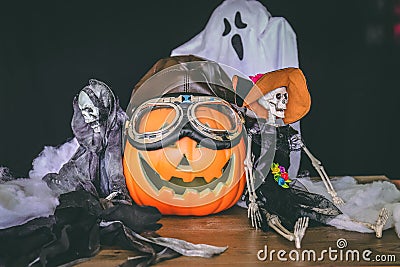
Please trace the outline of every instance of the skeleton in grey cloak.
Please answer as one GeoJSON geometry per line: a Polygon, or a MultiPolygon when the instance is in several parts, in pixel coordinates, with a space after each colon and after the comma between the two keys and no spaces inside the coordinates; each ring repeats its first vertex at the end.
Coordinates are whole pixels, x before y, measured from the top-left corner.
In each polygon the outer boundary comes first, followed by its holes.
{"type": "Polygon", "coordinates": [[[126,118],[126,115],[119,105],[117,98],[106,84],[98,80],[90,79],[88,85],[83,88],[73,101],[73,106],[74,112],[71,125],[74,134],[79,144],[77,151],[67,163],[63,165],[58,174],[54,173],[47,174],[43,179],[48,185],[52,189],[60,194],[83,189],[98,197],[103,198],[115,192],[119,194],[119,198],[124,199],[130,199],[127,191],[123,174],[121,140],[121,128],[126,118]]]}

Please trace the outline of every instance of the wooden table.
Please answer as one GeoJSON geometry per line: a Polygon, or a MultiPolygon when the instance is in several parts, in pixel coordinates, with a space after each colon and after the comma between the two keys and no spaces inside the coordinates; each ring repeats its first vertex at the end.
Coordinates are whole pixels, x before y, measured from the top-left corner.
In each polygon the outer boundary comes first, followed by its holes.
{"type": "MultiPolygon", "coordinates": [[[[400,240],[393,229],[385,230],[381,239],[377,239],[374,234],[365,234],[341,230],[328,226],[308,228],[300,250],[296,250],[293,242],[288,241],[272,231],[267,232],[257,231],[250,227],[245,209],[236,206],[219,214],[202,217],[190,217],[164,216],[160,222],[164,225],[158,232],[161,236],[178,238],[194,243],[203,243],[218,246],[229,246],[228,250],[218,256],[208,259],[193,257],[180,257],[157,264],[156,266],[280,266],[284,265],[297,266],[324,265],[336,266],[365,265],[384,265],[389,266],[400,265],[400,240]],[[258,259],[257,254],[264,258],[265,245],[269,256],[272,250],[276,251],[272,256],[272,260],[268,259],[262,261],[258,259]],[[346,247],[339,249],[336,242],[340,239],[345,239],[347,243],[346,247]],[[286,257],[287,261],[279,260],[277,254],[279,250],[283,250],[281,259],[286,257]],[[372,260],[367,262],[361,258],[364,251],[366,257],[372,260]],[[377,262],[378,258],[386,258],[387,262],[377,262]],[[300,260],[296,261],[290,259],[296,257],[297,252],[300,260]],[[361,261],[355,260],[358,252],[361,261]],[[329,256],[329,249],[331,249],[331,260],[329,256]],[[321,256],[322,250],[328,250],[321,256]],[[312,259],[314,251],[316,259],[312,259]],[[319,257],[324,259],[318,262],[319,257]],[[304,254],[305,261],[301,259],[304,254]],[[333,260],[336,254],[337,259],[333,260]],[[342,252],[342,261],[340,257],[342,252]],[[367,250],[371,251],[370,255],[367,250]]],[[[116,266],[124,262],[127,257],[135,255],[134,252],[115,249],[105,248],[95,257],[79,265],[83,267],[94,267],[116,266]]],[[[358,177],[361,182],[366,182],[379,179],[387,179],[381,175],[372,177],[358,177]]]]}

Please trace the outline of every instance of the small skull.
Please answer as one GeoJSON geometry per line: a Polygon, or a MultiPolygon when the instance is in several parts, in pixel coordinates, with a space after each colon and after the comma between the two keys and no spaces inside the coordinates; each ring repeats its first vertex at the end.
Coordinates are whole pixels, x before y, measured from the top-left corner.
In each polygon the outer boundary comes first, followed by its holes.
{"type": "Polygon", "coordinates": [[[90,125],[94,132],[99,133],[100,131],[100,125],[99,118],[100,120],[99,108],[95,106],[89,96],[83,91],[81,91],[78,97],[78,105],[81,111],[85,121],[85,123],[90,124],[90,125]]]}
{"type": "Polygon", "coordinates": [[[288,99],[288,94],[286,88],[287,87],[280,87],[270,92],[261,98],[260,98],[258,102],[264,107],[268,110],[269,110],[272,115],[278,118],[284,118],[285,116],[285,111],[287,107],[288,99]]]}

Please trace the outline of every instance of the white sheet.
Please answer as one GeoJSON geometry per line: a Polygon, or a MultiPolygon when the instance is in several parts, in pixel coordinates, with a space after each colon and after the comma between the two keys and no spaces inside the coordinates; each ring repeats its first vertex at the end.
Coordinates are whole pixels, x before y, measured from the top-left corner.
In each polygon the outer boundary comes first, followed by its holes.
{"type": "MultiPolygon", "coordinates": [[[[383,229],[395,228],[397,234],[400,239],[400,192],[393,183],[386,181],[376,181],[366,184],[358,184],[354,177],[346,176],[335,179],[332,179],[332,184],[338,195],[345,201],[344,205],[339,207],[343,213],[327,223],[337,228],[366,233],[373,232],[372,230],[358,223],[352,222],[355,220],[362,222],[375,223],[381,208],[386,207],[389,212],[389,218],[383,229]]],[[[308,178],[297,179],[305,186],[308,191],[324,195],[327,199],[331,199],[324,186],[322,181],[312,181],[308,178]]]]}

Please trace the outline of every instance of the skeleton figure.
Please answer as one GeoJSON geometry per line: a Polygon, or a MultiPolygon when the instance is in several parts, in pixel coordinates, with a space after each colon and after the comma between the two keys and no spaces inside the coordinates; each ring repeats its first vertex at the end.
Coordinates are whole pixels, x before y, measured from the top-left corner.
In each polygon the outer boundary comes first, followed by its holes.
{"type": "MultiPolygon", "coordinates": [[[[286,87],[280,87],[268,93],[258,100],[259,104],[268,110],[270,115],[268,118],[267,124],[272,125],[277,127],[276,119],[283,119],[285,116],[285,111],[287,107],[288,95],[286,87]]],[[[301,246],[301,242],[306,230],[308,226],[309,218],[307,217],[301,217],[296,221],[293,234],[289,231],[282,225],[280,220],[277,215],[272,215],[266,211],[266,217],[269,227],[273,228],[277,232],[288,240],[295,242],[295,247],[299,249],[301,246]]]]}
{"type": "Polygon", "coordinates": [[[243,89],[249,92],[244,101],[246,105],[254,114],[250,112],[246,118],[246,127],[248,131],[248,148],[245,163],[247,182],[247,194],[248,215],[253,226],[265,231],[271,228],[288,240],[295,243],[296,248],[300,248],[302,239],[309,224],[324,223],[341,213],[335,205],[321,195],[314,194],[289,186],[283,187],[277,183],[271,172],[271,165],[267,164],[268,158],[273,157],[275,162],[279,162],[282,166],[288,166],[290,161],[289,157],[290,151],[282,144],[281,129],[289,129],[283,125],[298,121],[307,113],[311,102],[303,74],[299,69],[289,68],[268,73],[259,78],[259,82],[245,85],[245,82],[238,82],[242,87],[251,86],[251,89],[243,89]],[[296,92],[291,102],[291,92],[296,92]],[[271,141],[277,137],[276,142],[271,141]]]}
{"type": "MultiPolygon", "coordinates": [[[[245,161],[245,165],[246,179],[248,194],[248,216],[251,221],[252,227],[258,228],[260,225],[263,230],[266,230],[266,225],[263,226],[264,217],[266,221],[268,226],[273,229],[279,234],[288,240],[295,242],[295,247],[299,249],[301,248],[301,242],[305,234],[309,221],[309,217],[300,217],[296,222],[292,233],[283,226],[278,216],[270,213],[265,209],[263,204],[257,203],[257,198],[258,198],[254,184],[253,167],[254,156],[252,154],[251,150],[252,149],[248,149],[245,161]]],[[[247,147],[250,148],[252,145],[252,136],[250,133],[247,139],[247,147]]]]}
{"type": "MultiPolygon", "coordinates": [[[[271,174],[268,166],[263,166],[262,159],[267,150],[272,149],[268,144],[262,142],[256,145],[260,148],[252,150],[255,155],[247,154],[246,165],[254,170],[254,178],[251,171],[247,171],[248,177],[248,195],[249,216],[254,227],[260,227],[264,230],[268,226],[290,241],[294,241],[297,248],[301,248],[301,241],[310,222],[327,224],[343,213],[326,198],[319,194],[308,192],[301,184],[295,182],[285,188],[278,185],[274,180],[275,176],[271,174]],[[264,183],[256,189],[254,185],[255,177],[264,175],[262,173],[268,173],[267,177],[262,177],[264,183]],[[259,159],[248,165],[248,158],[259,159]],[[294,232],[289,231],[292,227],[294,232]]],[[[288,157],[290,150],[297,147],[304,150],[313,162],[335,204],[343,203],[340,198],[335,199],[336,193],[330,183],[329,179],[319,161],[315,159],[298,136],[297,132],[288,125],[284,126],[282,119],[288,119],[298,112],[292,113],[294,106],[290,101],[292,89],[288,90],[281,86],[274,89],[271,85],[273,79],[261,81],[259,85],[265,94],[255,102],[268,111],[265,122],[251,127],[253,131],[249,139],[260,139],[256,136],[263,132],[277,132],[277,143],[275,149],[274,161],[286,166],[289,162],[288,157]]],[[[355,223],[373,230],[379,239],[382,235],[382,230],[389,216],[387,208],[382,208],[375,223],[369,223],[351,220],[355,223]]],[[[296,96],[294,93],[293,98],[295,102],[307,98],[296,96]]],[[[274,75],[275,79],[281,79],[282,75],[274,75]]],[[[256,115],[265,117],[260,110],[256,115]]]]}
{"type": "MultiPolygon", "coordinates": [[[[259,204],[256,203],[257,195],[252,180],[252,171],[246,171],[247,177],[249,177],[247,180],[249,196],[249,201],[248,216],[251,218],[252,226],[257,228],[260,226],[265,229],[262,225],[263,219],[264,216],[269,227],[273,229],[279,234],[290,241],[294,241],[297,249],[301,248],[301,242],[305,234],[305,232],[309,224],[309,217],[299,217],[294,225],[293,233],[289,231],[286,227],[282,225],[281,221],[277,215],[269,213],[262,203],[259,211],[259,204]]],[[[266,94],[258,100],[258,103],[267,110],[269,111],[268,119],[265,124],[277,127],[284,124],[282,120],[285,116],[285,110],[287,109],[288,97],[288,93],[285,86],[277,88],[266,94]],[[276,122],[278,118],[279,122],[276,122]]],[[[245,162],[246,166],[246,170],[250,170],[253,168],[252,163],[253,160],[249,160],[251,156],[251,150],[248,150],[245,162]]],[[[248,138],[248,147],[251,147],[251,142],[252,138],[250,134],[248,138]]]]}
{"type": "Polygon", "coordinates": [[[64,193],[76,190],[82,188],[87,191],[102,198],[118,192],[120,198],[129,200],[130,198],[126,188],[122,165],[121,130],[126,117],[125,113],[120,107],[117,99],[109,87],[105,83],[92,79],[88,83],[73,100],[74,114],[71,124],[75,137],[80,145],[72,157],[61,169],[58,174],[54,173],[47,174],[43,179],[48,183],[49,187],[59,193],[64,193]]]}

